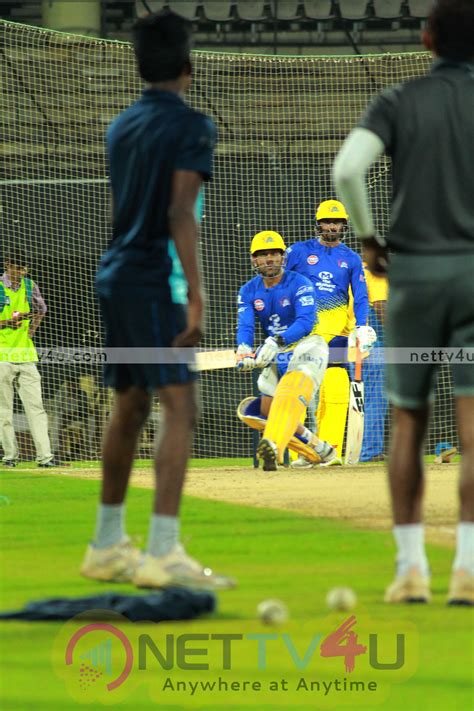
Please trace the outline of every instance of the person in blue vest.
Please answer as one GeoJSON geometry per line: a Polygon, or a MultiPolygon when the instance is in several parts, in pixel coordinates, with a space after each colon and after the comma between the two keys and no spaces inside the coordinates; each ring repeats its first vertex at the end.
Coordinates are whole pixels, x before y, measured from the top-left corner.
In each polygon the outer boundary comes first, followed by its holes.
{"type": "Polygon", "coordinates": [[[203,337],[204,300],[197,255],[198,229],[195,212],[202,183],[211,179],[216,130],[211,118],[185,104],[184,97],[192,82],[191,52],[192,36],[190,23],[168,10],[141,17],[134,26],[134,47],[139,73],[147,85],[141,97],[115,119],[106,132],[112,198],[113,238],[101,260],[95,282],[105,328],[107,347],[141,353],[144,348],[159,349],[165,360],[144,363],[127,357],[127,362],[107,363],[103,381],[115,391],[114,408],[103,440],[102,487],[94,539],[87,549],[80,572],[90,579],[114,582],[130,581],[139,587],[159,588],[174,585],[219,589],[234,587],[234,582],[188,556],[180,541],[179,510],[192,437],[197,416],[196,373],[193,367],[193,349],[203,337]],[[162,418],[159,443],[155,455],[156,489],[145,555],[132,544],[125,529],[126,495],[139,436],[149,413],[154,393],[160,398],[162,418]],[[173,357],[177,348],[182,359],[173,357]]]}
{"type": "Polygon", "coordinates": [[[43,405],[40,374],[36,366],[38,357],[32,338],[47,311],[47,307],[38,287],[28,276],[28,261],[24,253],[18,249],[10,249],[5,256],[5,271],[0,279],[0,434],[3,450],[2,466],[15,467],[19,459],[19,451],[13,423],[13,408],[15,388],[23,405],[36,451],[36,457],[39,468],[57,467],[51,448],[48,430],[48,418],[43,405]]]}

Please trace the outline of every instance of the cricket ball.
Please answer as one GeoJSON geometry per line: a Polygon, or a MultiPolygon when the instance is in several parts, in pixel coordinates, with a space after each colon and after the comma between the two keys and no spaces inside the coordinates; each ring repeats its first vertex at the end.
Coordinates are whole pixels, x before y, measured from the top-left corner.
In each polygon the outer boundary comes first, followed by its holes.
{"type": "Polygon", "coordinates": [[[281,600],[275,599],[268,599],[259,603],[257,607],[257,614],[259,619],[263,624],[270,625],[277,625],[286,623],[289,616],[287,607],[281,600]]]}
{"type": "Polygon", "coordinates": [[[336,587],[329,591],[326,598],[326,603],[328,608],[333,611],[348,611],[353,609],[356,605],[357,601],[357,597],[355,593],[351,588],[345,587],[336,587]]]}

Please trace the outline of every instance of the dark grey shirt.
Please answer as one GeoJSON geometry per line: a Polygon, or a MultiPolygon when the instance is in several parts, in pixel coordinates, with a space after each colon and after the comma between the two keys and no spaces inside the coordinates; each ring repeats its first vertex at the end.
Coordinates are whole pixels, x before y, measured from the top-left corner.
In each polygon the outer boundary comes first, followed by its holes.
{"type": "Polygon", "coordinates": [[[474,64],[439,59],[434,62],[428,75],[385,90],[371,103],[358,126],[368,129],[380,137],[392,162],[393,191],[390,230],[387,236],[388,243],[396,252],[422,255],[474,253],[474,64]]]}

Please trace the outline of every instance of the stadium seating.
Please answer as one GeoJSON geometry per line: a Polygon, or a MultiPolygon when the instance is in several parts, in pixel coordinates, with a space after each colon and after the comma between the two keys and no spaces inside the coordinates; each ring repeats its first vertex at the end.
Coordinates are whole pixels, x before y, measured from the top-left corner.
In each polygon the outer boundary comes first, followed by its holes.
{"type": "Polygon", "coordinates": [[[298,0],[278,0],[276,7],[276,15],[277,19],[282,20],[291,20],[297,18],[298,16],[299,3],[298,0]]]}
{"type": "Polygon", "coordinates": [[[332,4],[331,0],[305,0],[304,5],[304,11],[306,16],[311,19],[322,20],[328,19],[333,17],[332,8],[332,4]]]}
{"type": "Polygon", "coordinates": [[[207,19],[217,22],[222,22],[230,19],[232,15],[232,8],[234,4],[231,0],[220,0],[219,2],[215,2],[215,0],[203,0],[204,13],[207,19]]]}
{"type": "Polygon", "coordinates": [[[367,8],[368,4],[367,0],[339,0],[339,4],[341,15],[344,19],[357,20],[363,19],[367,17],[367,8]]]}
{"type": "Polygon", "coordinates": [[[394,19],[399,18],[402,14],[402,0],[374,0],[374,12],[376,17],[386,19],[394,19]]]}
{"type": "Polygon", "coordinates": [[[237,0],[237,9],[239,17],[244,20],[253,21],[257,21],[263,19],[265,16],[265,2],[262,0],[237,0]]]}
{"type": "MultiPolygon", "coordinates": [[[[229,22],[241,20],[252,22],[272,22],[275,17],[281,22],[310,19],[318,21],[331,20],[367,21],[370,27],[370,20],[388,21],[401,18],[423,20],[428,16],[433,0],[101,0],[103,8],[103,20],[105,36],[128,39],[133,16],[142,16],[149,10],[155,12],[167,7],[184,17],[195,22],[201,19],[212,22],[229,22]]],[[[38,26],[42,26],[42,0],[0,0],[3,18],[38,26]]]]}
{"type": "Polygon", "coordinates": [[[433,4],[433,0],[408,0],[408,4],[410,15],[417,18],[426,18],[429,14],[433,4]]]}
{"type": "Polygon", "coordinates": [[[172,0],[169,2],[169,6],[172,11],[189,20],[193,20],[196,18],[197,6],[197,0],[172,0]]]}

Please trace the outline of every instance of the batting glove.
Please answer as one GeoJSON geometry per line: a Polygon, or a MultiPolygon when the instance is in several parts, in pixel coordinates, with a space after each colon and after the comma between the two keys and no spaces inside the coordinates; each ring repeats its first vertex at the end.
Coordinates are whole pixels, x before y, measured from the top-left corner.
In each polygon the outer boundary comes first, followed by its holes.
{"type": "Polygon", "coordinates": [[[268,337],[265,341],[259,348],[256,353],[255,363],[257,367],[263,368],[272,363],[275,357],[279,351],[279,347],[276,339],[272,337],[268,337]]]}
{"type": "Polygon", "coordinates": [[[356,328],[356,337],[358,341],[360,352],[367,352],[371,350],[377,339],[376,333],[372,327],[368,326],[360,326],[356,328]]]}
{"type": "Polygon", "coordinates": [[[256,367],[255,359],[255,355],[251,347],[247,344],[243,343],[238,346],[236,354],[236,369],[243,371],[249,371],[256,367]]]}

